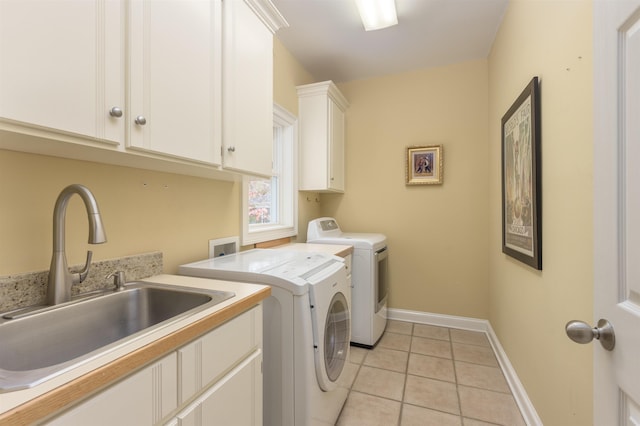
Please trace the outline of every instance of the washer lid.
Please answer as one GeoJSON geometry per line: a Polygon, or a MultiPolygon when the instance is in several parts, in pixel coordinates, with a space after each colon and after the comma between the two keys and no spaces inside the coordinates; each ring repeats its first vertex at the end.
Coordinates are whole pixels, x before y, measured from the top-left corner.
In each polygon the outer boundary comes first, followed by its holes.
{"type": "Polygon", "coordinates": [[[266,249],[255,249],[212,258],[182,266],[196,265],[197,264],[199,267],[230,271],[259,273],[285,263],[295,258],[297,253],[286,251],[278,251],[266,249]]]}
{"type": "Polygon", "coordinates": [[[322,217],[310,221],[308,225],[307,239],[307,243],[334,244],[352,245],[355,248],[378,250],[386,245],[386,236],[382,234],[370,233],[344,233],[334,218],[328,217],[322,217]]]}
{"type": "Polygon", "coordinates": [[[311,284],[314,284],[326,276],[333,274],[337,270],[344,268],[344,260],[338,257],[321,253],[300,253],[300,255],[285,263],[263,271],[263,273],[286,279],[295,282],[299,281],[311,284]]]}
{"type": "Polygon", "coordinates": [[[324,237],[313,240],[308,240],[307,243],[326,244],[331,244],[352,245],[354,248],[359,249],[378,250],[386,245],[386,236],[383,234],[355,233],[343,233],[338,237],[324,237]]]}
{"type": "Polygon", "coordinates": [[[292,251],[265,249],[255,249],[228,255],[204,260],[179,266],[179,274],[234,281],[242,281],[276,286],[289,291],[295,295],[300,295],[308,292],[308,286],[313,283],[307,277],[325,269],[331,270],[331,266],[344,261],[340,257],[319,253],[307,253],[292,251]]]}

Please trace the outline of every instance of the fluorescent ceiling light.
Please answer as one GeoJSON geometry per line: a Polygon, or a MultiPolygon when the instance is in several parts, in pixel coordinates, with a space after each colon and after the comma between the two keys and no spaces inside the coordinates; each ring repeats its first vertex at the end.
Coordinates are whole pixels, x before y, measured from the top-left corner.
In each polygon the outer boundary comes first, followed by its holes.
{"type": "Polygon", "coordinates": [[[395,0],[355,0],[360,15],[366,31],[381,29],[398,24],[395,5],[395,0]]]}

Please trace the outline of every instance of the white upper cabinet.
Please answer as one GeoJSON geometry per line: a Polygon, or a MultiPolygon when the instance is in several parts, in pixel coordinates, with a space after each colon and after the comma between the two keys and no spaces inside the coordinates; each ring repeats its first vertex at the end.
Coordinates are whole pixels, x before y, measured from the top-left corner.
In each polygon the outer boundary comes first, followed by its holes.
{"type": "Polygon", "coordinates": [[[268,0],[225,0],[223,4],[223,113],[224,120],[223,133],[223,167],[228,169],[256,175],[268,176],[272,174],[273,127],[273,34],[280,28],[288,25],[284,19],[268,0]]]}
{"type": "Polygon", "coordinates": [[[122,43],[122,3],[115,1],[67,0],[63,1],[23,0],[1,0],[0,5],[0,119],[6,123],[119,143],[124,141],[125,126],[123,116],[117,117],[125,107],[122,43]],[[114,117],[108,113],[113,109],[114,117]]]}
{"type": "Polygon", "coordinates": [[[270,176],[273,141],[273,33],[287,23],[269,0],[63,0],[0,0],[0,148],[224,179],[233,179],[233,175],[222,170],[270,176]]]}
{"type": "Polygon", "coordinates": [[[297,87],[299,102],[300,165],[300,190],[327,192],[344,192],[345,186],[345,162],[344,158],[345,144],[345,111],[349,106],[347,101],[332,81],[326,81],[297,87]]]}
{"type": "Polygon", "coordinates": [[[147,0],[130,2],[129,41],[130,62],[129,73],[129,105],[127,119],[129,135],[127,146],[211,164],[220,164],[221,110],[221,0],[147,0]]]}

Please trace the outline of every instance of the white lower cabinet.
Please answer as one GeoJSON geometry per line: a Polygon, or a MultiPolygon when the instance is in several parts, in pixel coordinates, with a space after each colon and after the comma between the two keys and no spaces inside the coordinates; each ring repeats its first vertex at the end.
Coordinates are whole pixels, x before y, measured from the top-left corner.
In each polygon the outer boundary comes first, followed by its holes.
{"type": "Polygon", "coordinates": [[[78,425],[106,426],[119,425],[155,425],[177,408],[177,353],[173,353],[148,366],[83,402],[62,413],[46,424],[63,426],[78,425]]]}
{"type": "Polygon", "coordinates": [[[148,366],[55,417],[46,424],[51,425],[153,425],[157,424],[178,425],[212,425],[239,426],[262,425],[262,306],[258,305],[148,366]]]}

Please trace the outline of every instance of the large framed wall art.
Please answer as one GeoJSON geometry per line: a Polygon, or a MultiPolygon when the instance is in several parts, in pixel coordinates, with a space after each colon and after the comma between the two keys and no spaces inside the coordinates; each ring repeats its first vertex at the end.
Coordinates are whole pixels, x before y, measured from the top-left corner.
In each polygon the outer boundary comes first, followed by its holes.
{"type": "Polygon", "coordinates": [[[538,77],[534,77],[502,118],[502,252],[538,270],[542,270],[541,176],[540,115],[540,94],[538,77]]]}

